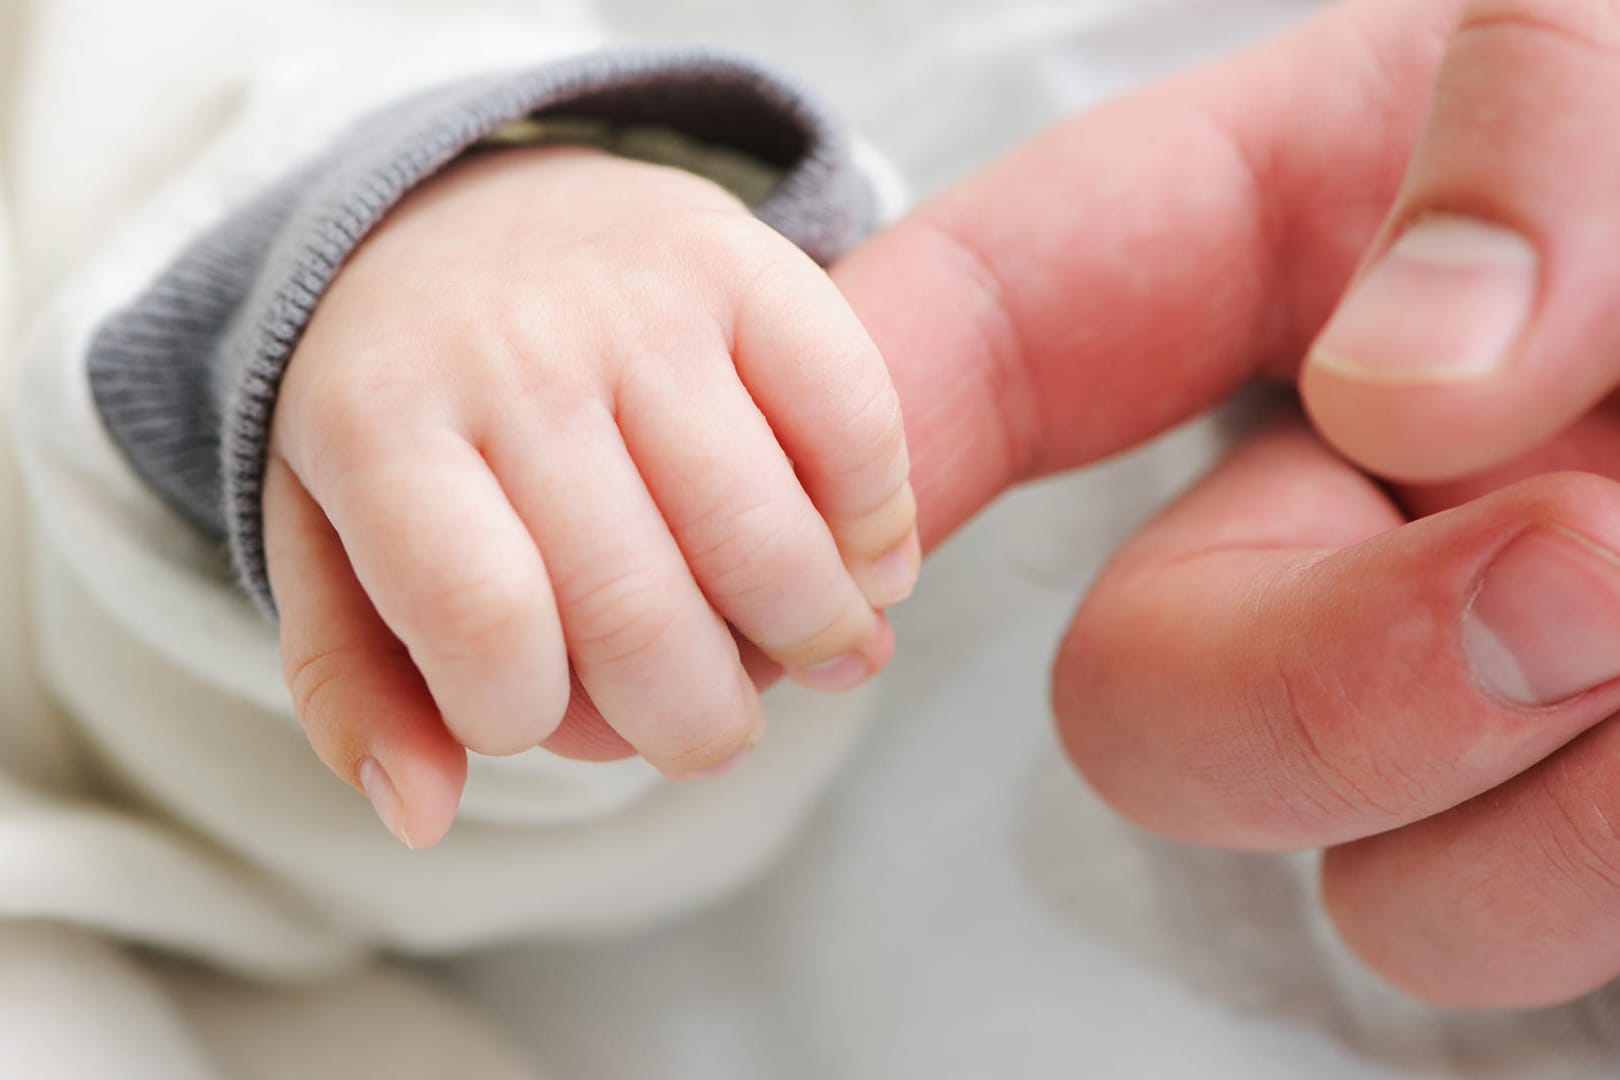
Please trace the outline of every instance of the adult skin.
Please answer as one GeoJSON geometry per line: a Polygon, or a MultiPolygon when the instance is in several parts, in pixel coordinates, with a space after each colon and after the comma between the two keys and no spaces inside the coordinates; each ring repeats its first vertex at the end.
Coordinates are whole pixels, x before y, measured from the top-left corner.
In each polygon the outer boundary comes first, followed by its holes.
{"type": "Polygon", "coordinates": [[[1056,666],[1055,705],[1066,746],[1082,772],[1119,810],[1147,827],[1192,841],[1250,849],[1322,847],[1325,902],[1350,946],[1395,983],[1438,1003],[1534,1007],[1577,996],[1620,974],[1620,727],[1607,723],[1620,698],[1620,425],[1609,397],[1619,370],[1620,141],[1606,137],[1620,92],[1620,4],[1609,0],[1368,0],[1336,6],[1284,38],[1065,124],[943,196],[850,258],[837,273],[890,360],[905,406],[926,541],[934,541],[1010,482],[1092,461],[1194,414],[1255,375],[1297,382],[1326,442],[1295,418],[1265,430],[1125,547],[1080,608],[1056,666]],[[1400,483],[1381,486],[1350,461],[1400,483]]]}

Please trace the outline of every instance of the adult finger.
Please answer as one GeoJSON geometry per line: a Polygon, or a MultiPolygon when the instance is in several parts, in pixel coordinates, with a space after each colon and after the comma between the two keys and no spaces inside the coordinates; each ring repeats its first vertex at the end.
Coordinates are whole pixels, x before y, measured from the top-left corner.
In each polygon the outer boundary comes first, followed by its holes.
{"type": "Polygon", "coordinates": [[[1620,410],[1606,405],[1583,415],[1553,437],[1525,454],[1487,470],[1449,481],[1418,485],[1395,485],[1391,488],[1401,505],[1412,516],[1423,516],[1466,503],[1514,483],[1547,473],[1566,471],[1581,471],[1620,480],[1620,410]]]}
{"type": "Polygon", "coordinates": [[[1620,93],[1620,3],[1556,0],[1472,0],[1465,6],[1439,75],[1433,107],[1393,210],[1357,279],[1311,353],[1302,382],[1309,409],[1327,438],[1358,463],[1394,479],[1421,480],[1458,476],[1510,459],[1554,434],[1620,382],[1620,321],[1612,316],[1620,290],[1620,204],[1613,187],[1620,165],[1620,143],[1606,137],[1620,93]]]}
{"type": "Polygon", "coordinates": [[[1613,780],[1620,765],[1620,725],[1611,719],[1509,784],[1438,817],[1329,851],[1323,865],[1324,902],[1346,942],[1386,978],[1420,997],[1451,1006],[1525,1008],[1554,1005],[1593,990],[1620,974],[1620,944],[1613,930],[1620,917],[1620,793],[1613,780]]]}
{"type": "Polygon", "coordinates": [[[1364,0],[1336,6],[1276,40],[1070,120],[942,194],[850,256],[833,273],[888,363],[903,406],[925,547],[936,542],[1012,482],[1089,462],[1123,449],[1209,407],[1259,371],[1291,377],[1389,210],[1419,131],[1457,0],[1364,0]]]}
{"type": "Polygon", "coordinates": [[[282,658],[295,710],[314,751],[335,774],[367,795],[385,825],[408,847],[427,847],[439,842],[452,823],[465,779],[467,753],[445,728],[433,700],[406,651],[379,618],[352,571],[337,534],[322,511],[283,460],[273,458],[267,469],[264,494],[267,567],[280,618],[282,658]]]}
{"type": "Polygon", "coordinates": [[[1471,504],[1406,526],[1385,495],[1295,424],[1261,435],[1143,533],[1105,571],[1078,613],[1058,663],[1055,702],[1065,743],[1079,767],[1111,802],[1144,825],[1191,840],[1258,849],[1320,846],[1381,832],[1436,814],[1502,782],[1549,755],[1620,704],[1620,530],[1620,487],[1599,478],[1570,473],[1526,482],[1471,504]]]}

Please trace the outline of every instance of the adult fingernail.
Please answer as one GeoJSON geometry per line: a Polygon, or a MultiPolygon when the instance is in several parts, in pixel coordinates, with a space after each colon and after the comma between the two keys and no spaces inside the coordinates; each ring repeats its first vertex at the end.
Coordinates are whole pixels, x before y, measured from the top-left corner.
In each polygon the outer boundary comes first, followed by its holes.
{"type": "Polygon", "coordinates": [[[415,848],[405,828],[404,819],[404,805],[396,788],[386,772],[375,759],[368,757],[361,762],[358,769],[358,776],[362,789],[385,827],[403,844],[409,849],[415,848]]]}
{"type": "Polygon", "coordinates": [[[1582,537],[1557,527],[1535,527],[1511,542],[1487,569],[1463,619],[1463,644],[1474,673],[1494,695],[1512,702],[1533,706],[1552,705],[1620,676],[1620,557],[1582,537]]]}
{"type": "Polygon", "coordinates": [[[1418,220],[1350,291],[1311,351],[1310,364],[1357,379],[1396,382],[1453,381],[1487,377],[1507,362],[1532,313],[1538,288],[1539,258],[1535,248],[1516,232],[1475,219],[1453,216],[1435,216],[1418,220]]]}
{"type": "Polygon", "coordinates": [[[913,530],[906,541],[879,558],[872,566],[869,602],[874,608],[881,609],[893,606],[909,597],[915,587],[921,562],[920,543],[917,531],[913,530]]]}
{"type": "Polygon", "coordinates": [[[814,689],[831,692],[838,692],[854,688],[867,680],[874,673],[870,662],[860,652],[852,652],[825,663],[795,670],[792,674],[796,680],[814,689]]]}

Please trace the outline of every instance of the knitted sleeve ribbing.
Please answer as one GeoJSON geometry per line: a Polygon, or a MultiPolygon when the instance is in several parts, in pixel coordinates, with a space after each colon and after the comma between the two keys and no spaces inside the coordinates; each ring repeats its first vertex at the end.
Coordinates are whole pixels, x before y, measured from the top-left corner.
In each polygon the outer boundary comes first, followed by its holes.
{"type": "Polygon", "coordinates": [[[705,50],[603,52],[523,71],[480,77],[420,93],[359,121],[323,154],[301,166],[197,238],[140,296],[105,320],[92,340],[88,361],[93,399],[112,437],[147,484],[198,528],[227,542],[242,584],[267,612],[272,611],[266,578],[260,505],[270,421],[281,376],[317,303],[347,256],[403,195],[472,146],[514,120],[547,114],[667,128],[701,142],[741,152],[771,168],[781,179],[754,211],[821,262],[833,258],[873,225],[874,199],[854,165],[848,137],[811,98],[778,76],[751,62],[705,50]]]}

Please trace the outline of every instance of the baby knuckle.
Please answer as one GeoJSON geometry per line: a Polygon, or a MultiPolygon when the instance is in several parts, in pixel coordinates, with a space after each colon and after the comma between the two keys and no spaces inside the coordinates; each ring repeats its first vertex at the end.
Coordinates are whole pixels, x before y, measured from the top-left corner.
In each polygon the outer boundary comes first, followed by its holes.
{"type": "Polygon", "coordinates": [[[690,562],[702,575],[708,588],[731,597],[751,595],[786,584],[804,582],[817,565],[802,534],[779,508],[768,504],[754,504],[717,511],[688,533],[687,555],[690,562]]]}
{"type": "Polygon", "coordinates": [[[893,388],[886,381],[847,405],[840,435],[843,459],[835,471],[845,475],[857,474],[875,467],[886,469],[904,458],[906,448],[900,402],[893,388]]]}
{"type": "Polygon", "coordinates": [[[694,257],[708,270],[729,276],[766,258],[772,249],[771,239],[776,235],[754,217],[733,207],[698,210],[675,216],[666,225],[666,237],[674,249],[689,258],[694,257]]]}
{"type": "Polygon", "coordinates": [[[821,583],[828,575],[819,572],[815,561],[794,552],[768,552],[755,550],[731,565],[721,564],[720,568],[705,575],[706,588],[725,607],[762,613],[763,622],[750,628],[767,643],[781,635],[781,631],[772,634],[771,625],[802,623],[803,619],[794,617],[793,611],[824,607],[831,590],[821,583]]]}
{"type": "Polygon", "coordinates": [[[388,426],[404,413],[401,406],[409,388],[401,387],[395,377],[375,375],[362,369],[333,375],[303,396],[309,436],[317,450],[315,457],[350,463],[370,457],[378,450],[388,426]]]}
{"type": "Polygon", "coordinates": [[[693,773],[723,762],[748,743],[754,730],[755,718],[748,709],[739,703],[713,702],[700,712],[694,712],[684,721],[676,720],[665,727],[666,742],[659,755],[663,768],[676,773],[693,773]]]}
{"type": "Polygon", "coordinates": [[[676,629],[677,611],[668,583],[648,567],[632,567],[598,580],[562,601],[569,647],[578,661],[595,666],[614,665],[656,652],[676,629]]]}
{"type": "Polygon", "coordinates": [[[902,476],[898,481],[888,477],[881,486],[874,485],[872,490],[879,493],[864,492],[845,506],[837,506],[827,499],[823,499],[827,521],[836,534],[840,548],[847,556],[874,558],[887,554],[906,541],[918,523],[916,497],[907,477],[902,476]]]}
{"type": "Polygon", "coordinates": [[[806,613],[811,620],[809,633],[797,628],[786,635],[789,640],[781,645],[759,642],[775,660],[789,667],[801,668],[833,660],[860,649],[871,635],[875,617],[862,601],[857,599],[840,605],[830,613],[821,612],[820,605],[806,613]]]}
{"type": "Polygon", "coordinates": [[[514,642],[522,641],[533,613],[531,574],[522,568],[487,568],[446,576],[425,589],[415,604],[416,615],[434,642],[433,649],[440,657],[450,660],[475,660],[509,653],[514,642]]]}
{"type": "Polygon", "coordinates": [[[348,675],[357,659],[361,659],[358,648],[337,646],[305,651],[283,650],[283,673],[295,714],[312,742],[322,742],[333,732],[329,730],[333,721],[342,717],[335,707],[328,707],[334,691],[348,675]]]}

